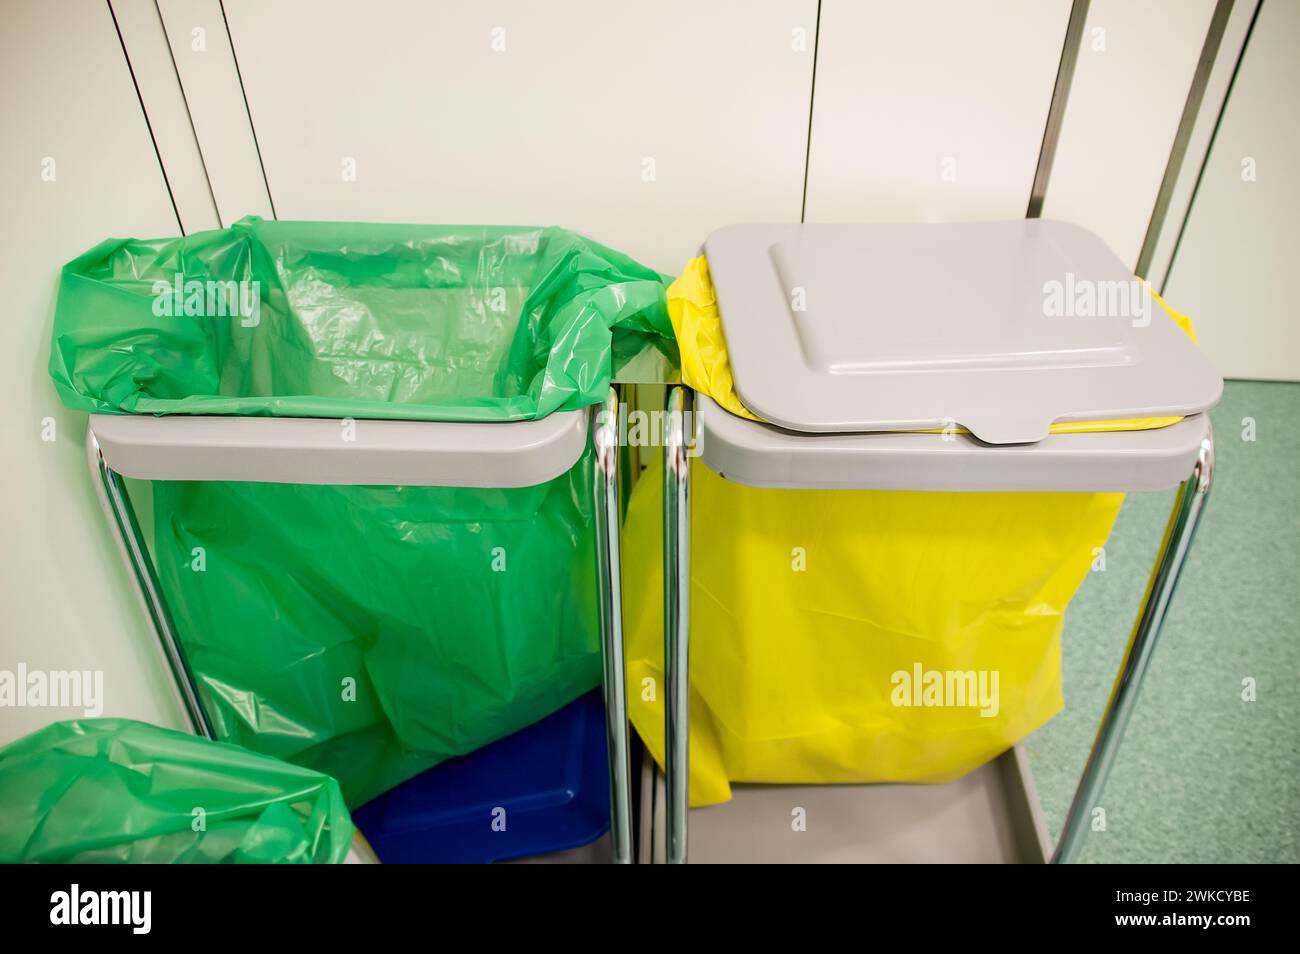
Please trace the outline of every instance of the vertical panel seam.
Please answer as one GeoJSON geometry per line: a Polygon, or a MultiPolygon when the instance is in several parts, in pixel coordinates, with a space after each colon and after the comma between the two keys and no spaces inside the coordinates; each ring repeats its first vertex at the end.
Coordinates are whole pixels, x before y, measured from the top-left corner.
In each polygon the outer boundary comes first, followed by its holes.
{"type": "Polygon", "coordinates": [[[160,171],[179,230],[184,234],[184,228],[170,183],[143,99],[123,36],[110,0],[104,0],[110,14],[119,42],[146,126],[160,171]]]}
{"type": "Polygon", "coordinates": [[[1227,24],[1234,5],[1234,0],[1216,0],[1216,4],[1198,60],[1169,156],[1148,224],[1135,269],[1136,275],[1145,278],[1150,266],[1186,154],[1227,24]]]}
{"type": "MultiPolygon", "coordinates": [[[[152,0],[164,41],[184,106],[205,182],[212,205],[212,209],[217,219],[218,225],[222,224],[220,208],[216,198],[201,142],[199,138],[183,83],[162,12],[157,0],[152,0]]],[[[182,224],[182,234],[184,229],[182,224]]]]}
{"type": "Polygon", "coordinates": [[[273,219],[279,219],[275,208],[273,196],[271,191],[259,142],[238,60],[224,5],[224,0],[218,0],[231,52],[250,129],[252,135],[262,177],[273,219]]]}
{"type": "Polygon", "coordinates": [[[1264,4],[1264,0],[1259,0],[1254,10],[1234,66],[1199,169],[1184,213],[1160,290],[1162,296],[1167,288],[1178,258],[1178,254],[1207,168],[1243,62],[1259,16],[1264,4]]]}
{"type": "Polygon", "coordinates": [[[820,31],[821,0],[818,0],[814,32],[814,51],[811,81],[810,86],[809,111],[807,133],[800,222],[805,222],[808,190],[815,100],[815,88],[820,31]]]}

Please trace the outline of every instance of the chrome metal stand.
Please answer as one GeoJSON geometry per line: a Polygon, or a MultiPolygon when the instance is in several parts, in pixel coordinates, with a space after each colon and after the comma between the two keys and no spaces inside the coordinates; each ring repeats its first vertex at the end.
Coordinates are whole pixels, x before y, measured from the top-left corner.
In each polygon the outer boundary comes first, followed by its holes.
{"type": "Polygon", "coordinates": [[[200,700],[197,684],[177,634],[123,478],[107,465],[92,429],[88,428],[86,450],[94,488],[111,528],[115,529],[118,548],[126,564],[155,636],[162,649],[184,708],[191,722],[194,733],[215,740],[215,733],[200,700]]]}
{"type": "Polygon", "coordinates": [[[1191,475],[1179,487],[1163,539],[1154,564],[1140,611],[1093,745],[1065,821],[1051,863],[1068,863],[1076,860],[1089,830],[1090,816],[1101,794],[1117,754],[1183,567],[1212,486],[1215,457],[1212,429],[1203,442],[1191,475]]]}
{"type": "Polygon", "coordinates": [[[632,862],[630,762],[621,594],[620,553],[621,501],[619,479],[620,446],[618,429],[619,403],[617,390],[612,387],[603,406],[593,409],[590,432],[595,454],[595,520],[599,618],[602,637],[603,683],[610,782],[611,840],[613,863],[625,864],[632,862]]]}
{"type": "MultiPolygon", "coordinates": [[[[1213,430],[1204,438],[1190,476],[1181,483],[1125,655],[1051,862],[1064,863],[1076,860],[1089,828],[1090,816],[1110,772],[1184,564],[1212,486],[1214,467],[1213,430]]],[[[665,653],[668,686],[665,710],[666,752],[665,766],[667,862],[684,863],[687,859],[689,772],[688,681],[690,520],[687,439],[682,423],[692,399],[688,388],[672,388],[667,405],[670,421],[665,440],[664,477],[664,533],[665,653]]]]}
{"type": "Polygon", "coordinates": [[[690,509],[688,444],[694,439],[690,429],[692,401],[691,391],[683,387],[673,387],[668,393],[664,448],[663,501],[665,661],[666,677],[665,734],[665,758],[667,863],[683,864],[687,861],[689,778],[689,626],[690,568],[690,509]]]}
{"type": "MultiPolygon", "coordinates": [[[[615,863],[632,862],[630,769],[622,617],[620,546],[621,504],[619,480],[618,393],[613,387],[603,407],[593,408],[589,430],[595,454],[594,489],[598,609],[602,640],[603,682],[610,768],[612,853],[615,863]]],[[[110,467],[90,426],[87,432],[87,460],[96,492],[151,627],[173,677],[173,684],[196,734],[215,739],[213,724],[203,707],[197,682],[188,662],[122,476],[110,467]]]]}

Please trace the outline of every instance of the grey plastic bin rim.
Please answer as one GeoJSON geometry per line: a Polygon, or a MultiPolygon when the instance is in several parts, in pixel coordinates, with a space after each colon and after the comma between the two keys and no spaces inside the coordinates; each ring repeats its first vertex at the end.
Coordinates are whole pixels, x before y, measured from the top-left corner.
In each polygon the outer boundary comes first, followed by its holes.
{"type": "Polygon", "coordinates": [[[214,480],[337,485],[389,485],[521,488],[544,483],[565,474],[580,458],[587,443],[589,411],[559,412],[537,421],[466,423],[393,420],[202,416],[90,415],[90,428],[109,468],[126,477],[153,480],[214,480]]]}
{"type": "Polygon", "coordinates": [[[887,432],[847,434],[817,434],[797,433],[735,416],[704,395],[696,394],[696,452],[710,470],[734,482],[754,487],[784,489],[839,489],[998,492],[1122,492],[1166,490],[1186,480],[1209,433],[1208,415],[1194,414],[1171,426],[1141,431],[1052,435],[1034,444],[988,446],[967,434],[930,434],[887,432]]]}
{"type": "Polygon", "coordinates": [[[1221,397],[1222,380],[1204,353],[1162,311],[1150,292],[1099,236],[1079,226],[1056,220],[1020,220],[942,223],[741,223],[718,228],[704,243],[738,396],[759,417],[795,432],[810,433],[905,431],[942,427],[952,421],[994,444],[1032,443],[1048,437],[1051,423],[1190,415],[1210,410],[1221,397]],[[1047,314],[1046,291],[1067,281],[1086,289],[1124,290],[1123,301],[1103,295],[1102,317],[1047,314]]]}

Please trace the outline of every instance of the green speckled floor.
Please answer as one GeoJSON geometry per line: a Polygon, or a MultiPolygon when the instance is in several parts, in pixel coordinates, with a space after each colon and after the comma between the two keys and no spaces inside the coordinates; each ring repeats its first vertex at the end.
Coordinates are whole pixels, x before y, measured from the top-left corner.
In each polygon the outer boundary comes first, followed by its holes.
{"type": "MultiPolygon", "coordinates": [[[[1100,803],[1106,809],[1107,831],[1089,834],[1082,862],[1300,862],[1300,383],[1229,382],[1213,417],[1218,461],[1214,489],[1115,767],[1100,803]],[[1257,681],[1257,701],[1242,701],[1243,678],[1257,681]],[[1243,418],[1256,420],[1256,441],[1243,441],[1243,418]]],[[[1107,546],[1107,570],[1090,574],[1070,608],[1064,637],[1065,711],[1026,742],[1052,835],[1059,829],[1108,693],[1172,502],[1172,494],[1129,495],[1107,546]]]]}

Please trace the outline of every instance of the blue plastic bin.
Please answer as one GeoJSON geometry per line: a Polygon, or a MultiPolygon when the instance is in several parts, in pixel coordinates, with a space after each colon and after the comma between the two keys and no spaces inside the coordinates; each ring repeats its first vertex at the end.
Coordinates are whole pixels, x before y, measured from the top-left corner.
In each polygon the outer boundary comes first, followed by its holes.
{"type": "Polygon", "coordinates": [[[353,813],[353,819],[383,863],[490,863],[566,850],[590,844],[609,830],[609,787],[603,703],[598,689],[587,694],[543,720],[468,755],[446,761],[372,800],[353,813]]]}

